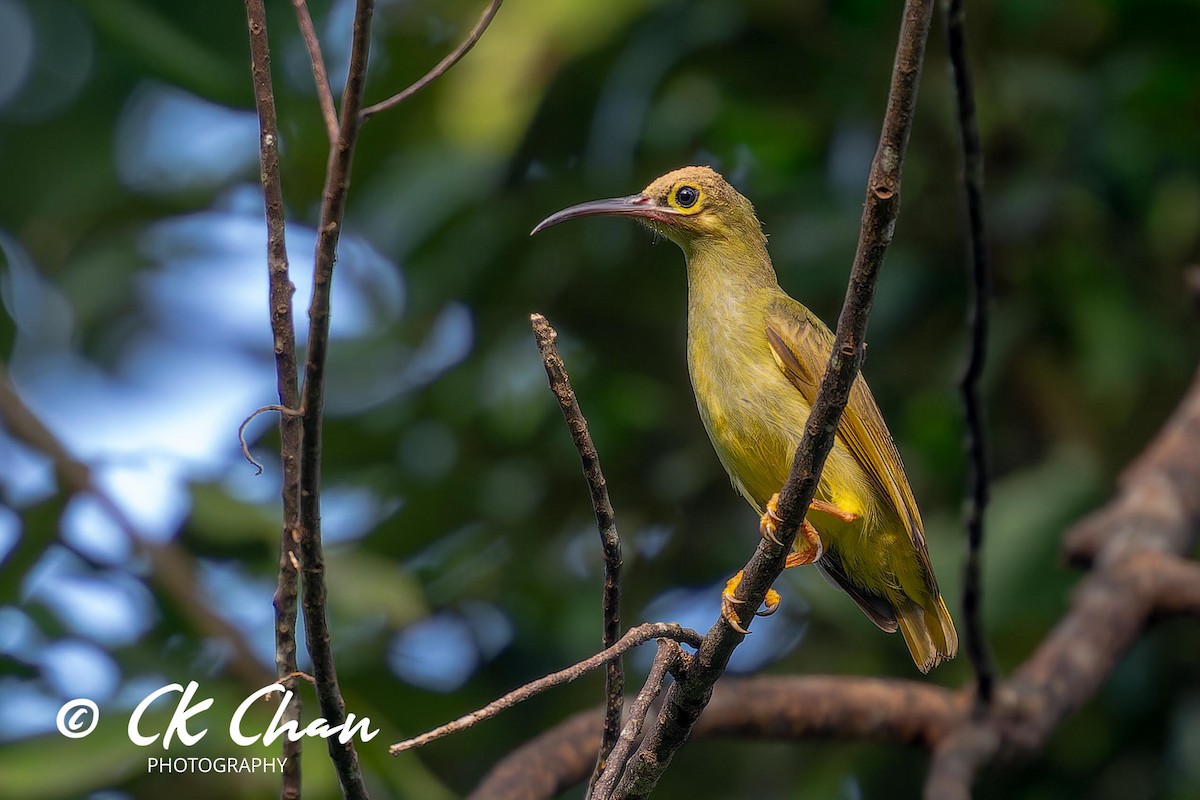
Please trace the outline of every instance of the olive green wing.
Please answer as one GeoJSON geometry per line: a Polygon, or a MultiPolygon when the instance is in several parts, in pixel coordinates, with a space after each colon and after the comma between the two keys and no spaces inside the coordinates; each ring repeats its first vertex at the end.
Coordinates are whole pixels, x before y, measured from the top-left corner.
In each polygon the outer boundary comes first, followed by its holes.
{"type": "MultiPolygon", "coordinates": [[[[888,501],[906,527],[915,549],[919,552],[928,575],[932,578],[920,515],[906,477],[899,453],[865,381],[859,375],[854,382],[847,407],[840,421],[837,434],[880,492],[888,501]]],[[[788,379],[811,405],[814,401],[832,350],[834,337],[826,326],[798,303],[788,298],[775,304],[768,314],[766,335],[777,363],[788,379]]]]}

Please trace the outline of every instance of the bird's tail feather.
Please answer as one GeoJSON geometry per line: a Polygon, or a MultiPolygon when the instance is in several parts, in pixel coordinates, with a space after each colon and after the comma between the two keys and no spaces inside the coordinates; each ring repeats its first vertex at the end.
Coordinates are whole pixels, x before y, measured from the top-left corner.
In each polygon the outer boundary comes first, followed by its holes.
{"type": "Polygon", "coordinates": [[[915,601],[896,609],[897,622],[916,665],[923,672],[927,672],[942,661],[955,657],[958,647],[958,637],[952,620],[940,594],[924,606],[915,601]]]}

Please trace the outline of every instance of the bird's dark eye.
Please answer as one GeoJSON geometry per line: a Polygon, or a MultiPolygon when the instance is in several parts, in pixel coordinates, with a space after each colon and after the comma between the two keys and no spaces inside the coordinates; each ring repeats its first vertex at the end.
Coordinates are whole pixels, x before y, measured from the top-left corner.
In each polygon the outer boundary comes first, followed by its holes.
{"type": "Polygon", "coordinates": [[[675,199],[677,204],[683,208],[690,208],[699,200],[699,192],[695,187],[686,185],[678,188],[675,193],[675,199]]]}

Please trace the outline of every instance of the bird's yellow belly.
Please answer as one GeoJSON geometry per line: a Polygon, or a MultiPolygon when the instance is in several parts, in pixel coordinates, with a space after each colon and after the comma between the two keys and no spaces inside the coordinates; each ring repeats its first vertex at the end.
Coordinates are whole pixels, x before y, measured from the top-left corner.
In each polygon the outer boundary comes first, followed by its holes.
{"type": "MultiPolygon", "coordinates": [[[[701,418],[720,460],[738,491],[760,512],[769,498],[781,489],[786,480],[810,410],[804,398],[787,380],[767,353],[766,358],[743,359],[736,371],[692,363],[692,378],[701,418]]],[[[864,515],[871,504],[870,489],[860,467],[839,439],[830,453],[816,496],[851,514],[864,515]]]]}

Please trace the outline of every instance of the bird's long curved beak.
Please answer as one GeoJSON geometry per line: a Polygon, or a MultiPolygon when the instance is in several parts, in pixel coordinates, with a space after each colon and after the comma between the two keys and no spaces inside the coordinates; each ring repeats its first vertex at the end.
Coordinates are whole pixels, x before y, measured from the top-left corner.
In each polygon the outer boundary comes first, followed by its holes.
{"type": "Polygon", "coordinates": [[[547,228],[572,219],[590,216],[629,216],[643,218],[665,223],[669,217],[678,213],[673,209],[661,206],[650,197],[644,194],[635,194],[630,196],[592,201],[578,204],[554,213],[536,225],[530,234],[532,236],[547,228]]]}

